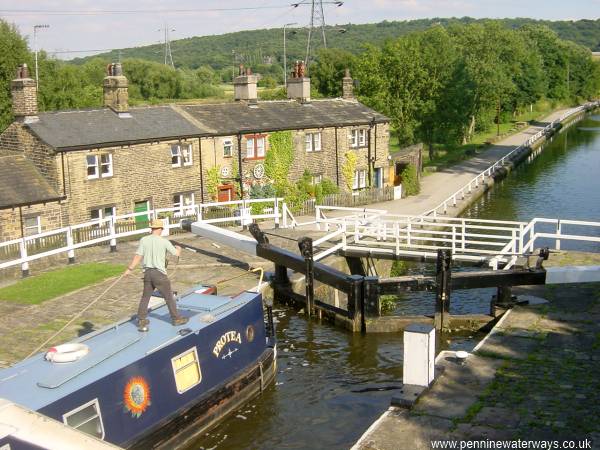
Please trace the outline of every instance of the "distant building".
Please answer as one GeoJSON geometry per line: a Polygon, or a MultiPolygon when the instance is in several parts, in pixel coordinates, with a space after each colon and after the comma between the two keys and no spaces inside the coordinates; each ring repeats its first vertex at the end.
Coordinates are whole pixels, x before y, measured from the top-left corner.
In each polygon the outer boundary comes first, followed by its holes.
{"type": "Polygon", "coordinates": [[[353,189],[387,185],[391,181],[388,169],[389,118],[359,103],[354,97],[349,73],[343,80],[344,98],[321,100],[310,100],[310,79],[303,76],[292,77],[288,83],[288,101],[257,101],[256,75],[246,74],[235,77],[235,102],[203,105],[168,105],[130,108],[128,102],[128,81],[122,74],[120,64],[112,64],[104,81],[104,108],[38,113],[36,84],[22,67],[12,85],[14,122],[0,134],[0,159],[3,163],[0,173],[0,241],[112,215],[165,207],[179,207],[212,200],[207,190],[209,170],[219,167],[218,200],[234,199],[237,194],[247,195],[252,184],[265,184],[264,158],[269,151],[269,135],[277,131],[291,130],[294,144],[294,163],[289,175],[290,181],[297,181],[307,169],[316,182],[327,177],[344,189],[347,183],[341,174],[346,152],[355,152],[357,156],[353,182],[353,189]]]}

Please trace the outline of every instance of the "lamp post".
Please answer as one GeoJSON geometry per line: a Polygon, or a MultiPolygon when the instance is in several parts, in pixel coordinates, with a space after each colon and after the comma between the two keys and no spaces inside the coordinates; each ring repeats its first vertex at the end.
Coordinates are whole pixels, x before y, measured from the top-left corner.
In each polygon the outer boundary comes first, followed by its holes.
{"type": "Polygon", "coordinates": [[[286,27],[288,26],[295,25],[298,23],[288,23],[283,25],[283,55],[284,75],[284,87],[287,87],[287,70],[286,57],[287,59],[286,52],[286,27]]]}
{"type": "Polygon", "coordinates": [[[39,25],[34,25],[33,30],[34,28],[34,42],[35,64],[35,71],[36,91],[40,90],[39,89],[39,85],[38,66],[38,54],[37,37],[37,33],[38,29],[42,29],[49,28],[49,24],[37,24],[39,25]]]}

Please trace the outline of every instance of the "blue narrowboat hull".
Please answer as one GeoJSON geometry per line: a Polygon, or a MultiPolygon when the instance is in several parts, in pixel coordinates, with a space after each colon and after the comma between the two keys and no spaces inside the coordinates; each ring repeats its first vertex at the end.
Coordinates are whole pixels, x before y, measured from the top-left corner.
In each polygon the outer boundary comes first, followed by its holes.
{"type": "MultiPolygon", "coordinates": [[[[275,377],[276,358],[273,338],[266,334],[261,294],[244,293],[227,303],[222,300],[219,307],[207,314],[182,298],[178,306],[181,312],[191,318],[189,324],[204,323],[198,326],[172,328],[165,306],[150,312],[150,332],[146,334],[133,329],[124,330],[104,346],[119,347],[105,359],[96,353],[97,362],[89,360],[88,365],[109,365],[115,353],[127,353],[129,364],[120,365],[118,360],[112,360],[113,370],[90,382],[77,379],[77,369],[70,374],[61,367],[45,361],[54,372],[51,377],[32,377],[32,385],[44,395],[48,391],[59,391],[74,382],[81,384],[38,409],[22,400],[23,405],[67,424],[65,417],[92,403],[99,411],[98,428],[102,429],[102,439],[122,447],[138,449],[157,448],[173,448],[182,445],[206,431],[223,417],[263,390],[275,377]],[[155,345],[149,340],[143,348],[140,340],[149,339],[157,323],[173,336],[155,345]],[[178,364],[191,370],[177,375],[178,364]],[[140,354],[135,354],[137,346],[140,354]]],[[[81,368],[83,376],[95,368],[81,368]]],[[[0,384],[0,396],[12,397],[3,392],[0,384]]],[[[10,399],[19,403],[19,394],[10,399]]],[[[196,300],[212,296],[197,296],[196,300]]]]}

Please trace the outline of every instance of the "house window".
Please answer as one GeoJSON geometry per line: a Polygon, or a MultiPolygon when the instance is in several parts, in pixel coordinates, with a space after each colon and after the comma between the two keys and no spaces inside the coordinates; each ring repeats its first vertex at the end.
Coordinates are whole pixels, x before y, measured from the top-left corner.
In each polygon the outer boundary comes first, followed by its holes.
{"type": "Polygon", "coordinates": [[[108,218],[116,215],[116,209],[113,205],[108,207],[103,207],[99,208],[91,209],[90,214],[91,220],[99,220],[106,219],[108,218]]]}
{"type": "Polygon", "coordinates": [[[67,425],[71,427],[100,439],[104,439],[104,431],[98,399],[95,399],[63,415],[63,422],[67,425]]]}
{"type": "Polygon", "coordinates": [[[257,159],[264,158],[265,154],[265,144],[266,144],[264,136],[255,136],[251,137],[248,137],[246,141],[246,159],[257,159]]]}
{"type": "Polygon", "coordinates": [[[311,181],[313,185],[315,185],[321,183],[323,180],[323,175],[321,174],[314,174],[316,175],[312,175],[312,179],[311,181]]]}
{"type": "Polygon", "coordinates": [[[178,393],[184,393],[201,382],[202,378],[196,347],[195,347],[173,358],[172,359],[172,365],[178,393]]]}
{"type": "Polygon", "coordinates": [[[307,152],[314,152],[321,151],[321,135],[320,131],[315,133],[306,133],[305,138],[305,148],[307,152]]]}
{"type": "Polygon", "coordinates": [[[179,213],[185,213],[189,211],[193,212],[194,202],[194,192],[187,193],[175,194],[173,198],[173,207],[179,209],[179,213]]]}
{"type": "Polygon", "coordinates": [[[192,165],[192,144],[176,144],[171,146],[171,157],[172,167],[188,166],[192,165]]]}
{"type": "Polygon", "coordinates": [[[232,157],[233,151],[233,141],[230,139],[225,139],[223,142],[223,157],[232,157]]]}
{"type": "Polygon", "coordinates": [[[356,170],[354,173],[353,185],[353,189],[358,189],[365,188],[366,186],[366,175],[367,171],[364,169],[360,169],[362,170],[356,170]]]}
{"type": "Polygon", "coordinates": [[[367,146],[367,129],[354,129],[350,131],[350,147],[355,148],[363,147],[367,146]]]}
{"type": "Polygon", "coordinates": [[[35,235],[41,233],[41,219],[39,215],[35,216],[32,216],[24,218],[23,223],[23,230],[25,236],[30,236],[35,235]]]}
{"type": "Polygon", "coordinates": [[[112,160],[112,155],[107,153],[103,154],[97,155],[87,155],[86,159],[87,179],[96,179],[102,177],[110,177],[113,175],[112,160]]]}

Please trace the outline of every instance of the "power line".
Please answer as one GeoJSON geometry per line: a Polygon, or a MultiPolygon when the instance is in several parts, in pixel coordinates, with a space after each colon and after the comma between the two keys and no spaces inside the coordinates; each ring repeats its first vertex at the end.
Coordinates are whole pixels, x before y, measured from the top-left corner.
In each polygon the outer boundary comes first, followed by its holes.
{"type": "Polygon", "coordinates": [[[118,10],[60,10],[38,9],[0,9],[0,14],[5,15],[35,15],[39,14],[54,15],[107,15],[130,14],[184,14],[210,12],[245,11],[276,9],[286,9],[296,5],[275,5],[257,6],[235,7],[211,8],[175,9],[140,9],[118,10]]]}

